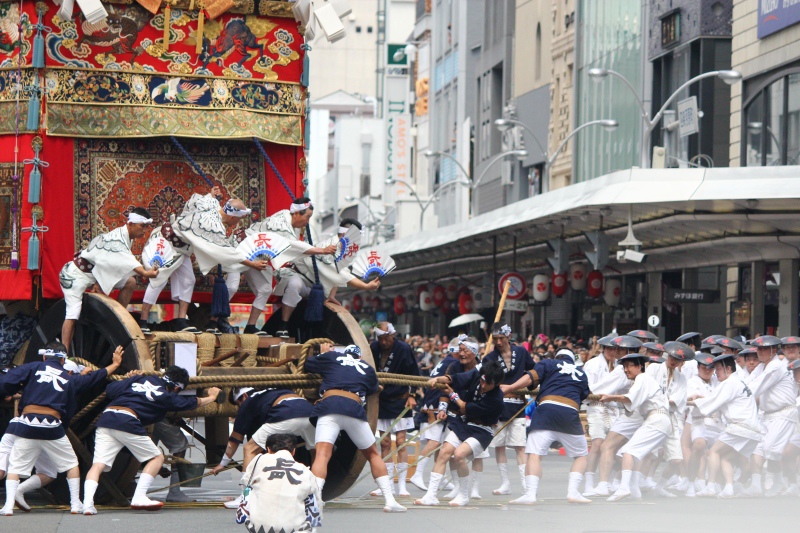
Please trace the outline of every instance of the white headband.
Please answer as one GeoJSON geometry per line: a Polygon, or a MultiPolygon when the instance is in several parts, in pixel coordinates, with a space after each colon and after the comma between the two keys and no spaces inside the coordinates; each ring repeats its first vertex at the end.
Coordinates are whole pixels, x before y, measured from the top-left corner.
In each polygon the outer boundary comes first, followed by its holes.
{"type": "Polygon", "coordinates": [[[478,343],[472,342],[466,340],[466,335],[460,335],[458,341],[459,345],[463,345],[465,346],[476,355],[477,355],[479,351],[479,347],[478,343]]]}
{"type": "Polygon", "coordinates": [[[338,228],[338,233],[345,233],[350,229],[340,226],[338,228]]]}
{"type": "Polygon", "coordinates": [[[385,331],[376,326],[374,331],[376,336],[379,337],[386,335],[392,335],[396,333],[395,329],[391,323],[388,323],[387,328],[385,331]]]}
{"type": "Polygon", "coordinates": [[[241,398],[244,394],[246,394],[254,390],[252,387],[242,387],[240,388],[234,389],[233,400],[234,402],[241,398]]]}
{"type": "Polygon", "coordinates": [[[559,349],[555,355],[555,357],[564,356],[568,356],[573,363],[577,360],[573,351],[566,348],[561,348],[563,349],[559,349]]]}
{"type": "Polygon", "coordinates": [[[501,325],[498,329],[494,330],[494,335],[497,335],[509,337],[510,336],[512,331],[510,327],[506,324],[501,325]]]}
{"type": "Polygon", "coordinates": [[[153,222],[153,218],[146,218],[134,212],[130,212],[128,216],[128,220],[127,222],[132,224],[136,224],[140,223],[149,224],[153,222]]]}
{"type": "Polygon", "coordinates": [[[252,210],[248,208],[242,210],[235,208],[231,205],[230,200],[228,200],[222,209],[224,213],[234,217],[243,217],[251,214],[252,210]]]}
{"type": "Polygon", "coordinates": [[[41,349],[37,351],[39,355],[47,357],[51,357],[66,358],[66,352],[57,351],[50,349],[41,349]]]}
{"type": "Polygon", "coordinates": [[[312,207],[312,204],[309,200],[309,202],[301,204],[292,203],[289,210],[290,214],[306,210],[307,209],[312,207]]]}

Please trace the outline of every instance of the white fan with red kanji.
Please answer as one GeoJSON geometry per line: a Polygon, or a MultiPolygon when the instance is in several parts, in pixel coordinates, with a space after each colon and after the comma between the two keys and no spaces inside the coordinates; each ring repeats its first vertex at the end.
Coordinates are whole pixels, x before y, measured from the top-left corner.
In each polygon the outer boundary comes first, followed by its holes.
{"type": "Polygon", "coordinates": [[[168,264],[173,260],[175,253],[172,245],[169,240],[163,237],[160,232],[156,235],[152,236],[145,245],[142,252],[142,258],[144,263],[151,268],[154,266],[161,268],[168,264]]]}
{"type": "Polygon", "coordinates": [[[249,235],[238,244],[237,249],[243,252],[248,260],[253,261],[257,261],[264,260],[269,261],[273,269],[279,269],[285,264],[294,261],[302,252],[299,250],[293,251],[290,242],[285,238],[273,232],[258,232],[249,235]]]}
{"type": "Polygon", "coordinates": [[[361,231],[356,225],[351,225],[343,236],[339,240],[334,260],[338,271],[342,271],[353,263],[358,255],[361,243],[361,231]]]}
{"type": "Polygon", "coordinates": [[[396,268],[396,264],[392,257],[387,254],[383,253],[377,249],[371,248],[362,251],[352,263],[352,273],[365,281],[369,281],[377,277],[384,277],[396,268]]]}

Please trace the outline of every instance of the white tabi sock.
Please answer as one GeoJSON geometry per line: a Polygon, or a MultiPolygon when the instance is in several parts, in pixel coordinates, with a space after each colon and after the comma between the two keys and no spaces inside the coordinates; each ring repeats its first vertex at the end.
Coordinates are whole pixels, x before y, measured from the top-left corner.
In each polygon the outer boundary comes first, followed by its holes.
{"type": "Polygon", "coordinates": [[[408,469],[408,463],[398,463],[396,467],[397,474],[398,478],[398,494],[402,494],[407,493],[406,482],[406,476],[408,469]]]}
{"type": "Polygon", "coordinates": [[[537,476],[530,475],[525,477],[526,490],[525,495],[530,497],[536,499],[537,494],[538,490],[538,486],[540,478],[537,476]]]}
{"type": "Polygon", "coordinates": [[[756,490],[758,491],[762,491],[762,483],[761,474],[752,474],[751,479],[751,487],[756,490]]]}
{"type": "Polygon", "coordinates": [[[633,471],[631,477],[630,488],[631,496],[634,498],[641,498],[641,493],[640,486],[641,476],[642,476],[641,472],[633,471]]]}
{"type": "Polygon", "coordinates": [[[585,478],[585,492],[592,492],[594,489],[594,479],[595,473],[593,472],[586,472],[584,476],[585,478]]]}
{"type": "Polygon", "coordinates": [[[522,465],[518,465],[518,468],[520,476],[522,489],[523,493],[525,493],[526,487],[526,481],[525,483],[526,475],[526,465],[524,464],[520,464],[522,465]]]}
{"type": "Polygon", "coordinates": [[[154,479],[153,475],[142,473],[137,484],[132,500],[132,503],[137,501],[148,500],[147,493],[154,479]]]}
{"type": "Polygon", "coordinates": [[[470,480],[476,478],[472,478],[472,474],[479,474],[482,472],[472,472],[469,476],[460,478],[459,489],[459,494],[463,497],[469,499],[470,487],[473,484],[470,480]]]}
{"type": "Polygon", "coordinates": [[[321,478],[315,476],[318,488],[320,488],[319,489],[321,493],[323,489],[325,484],[325,479],[321,478]]]}
{"type": "Polygon", "coordinates": [[[94,506],[94,496],[98,487],[98,482],[91,480],[87,479],[84,484],[84,507],[94,506]]]}
{"type": "Polygon", "coordinates": [[[424,478],[425,470],[428,463],[431,457],[425,457],[421,459],[420,458],[416,466],[415,472],[414,476],[419,475],[423,480],[424,478]]]}
{"type": "Polygon", "coordinates": [[[498,469],[500,474],[501,480],[501,485],[506,485],[509,483],[508,468],[508,463],[498,463],[498,469]]]}
{"type": "Polygon", "coordinates": [[[17,490],[20,484],[19,480],[14,480],[6,479],[5,488],[6,486],[6,501],[3,509],[13,511],[14,506],[15,502],[15,498],[17,490]]]}
{"type": "Polygon", "coordinates": [[[387,473],[390,485],[393,494],[395,491],[394,485],[395,467],[395,463],[391,462],[386,464],[387,469],[387,473]]]}
{"type": "Polygon", "coordinates": [[[620,483],[619,490],[623,490],[625,492],[630,492],[630,486],[632,475],[632,470],[622,470],[620,483]]]}
{"type": "MultiPolygon", "coordinates": [[[[483,471],[476,471],[472,470],[470,474],[469,479],[467,484],[471,489],[472,494],[479,494],[480,484],[480,480],[483,474],[483,471]]],[[[460,479],[460,483],[467,481],[467,478],[460,479]]],[[[464,492],[462,487],[461,491],[464,492]]]]}
{"type": "Polygon", "coordinates": [[[68,485],[70,494],[70,500],[71,506],[81,506],[80,495],[80,477],[74,478],[67,478],[68,485]]]}
{"type": "Polygon", "coordinates": [[[580,484],[584,477],[582,473],[576,472],[570,472],[569,475],[568,494],[568,498],[583,499],[582,495],[580,493],[580,484]]]}
{"type": "Polygon", "coordinates": [[[443,478],[443,474],[432,472],[430,478],[427,491],[424,497],[427,498],[436,498],[439,487],[443,478]]]}
{"type": "Polygon", "coordinates": [[[32,490],[38,489],[42,487],[41,478],[37,475],[33,475],[25,481],[20,484],[17,490],[17,494],[24,494],[32,490]]]}
{"type": "Polygon", "coordinates": [[[393,495],[391,478],[388,476],[382,476],[375,479],[384,497],[385,501],[385,505],[389,506],[392,505],[396,505],[396,501],[393,495]]]}

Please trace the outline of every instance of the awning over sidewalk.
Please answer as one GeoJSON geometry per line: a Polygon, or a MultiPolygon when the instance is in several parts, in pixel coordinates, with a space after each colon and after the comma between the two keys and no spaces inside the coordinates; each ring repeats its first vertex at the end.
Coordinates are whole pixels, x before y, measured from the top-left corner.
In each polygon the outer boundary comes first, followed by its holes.
{"type": "Polygon", "coordinates": [[[617,172],[521,201],[474,218],[462,224],[441,228],[383,244],[382,248],[396,259],[398,268],[386,281],[385,287],[447,277],[490,271],[496,259],[500,271],[510,270],[516,254],[516,270],[546,268],[546,258],[553,256],[546,244],[547,240],[563,236],[570,244],[570,255],[576,259],[592,247],[582,234],[602,228],[610,236],[612,257],[626,233],[629,207],[632,213],[634,231],[649,259],[644,264],[609,262],[609,267],[620,272],[640,272],[786,258],[800,256],[800,166],[699,169],[635,169],[617,172]],[[494,256],[495,236],[497,252],[494,256]]]}

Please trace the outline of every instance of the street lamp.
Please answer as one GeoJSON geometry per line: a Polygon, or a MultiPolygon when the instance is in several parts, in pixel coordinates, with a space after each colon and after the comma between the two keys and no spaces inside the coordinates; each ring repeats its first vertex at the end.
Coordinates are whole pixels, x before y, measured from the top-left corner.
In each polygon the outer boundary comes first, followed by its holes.
{"type": "Polygon", "coordinates": [[[547,151],[546,149],[532,130],[532,129],[522,122],[518,120],[505,118],[495,119],[494,124],[500,132],[506,132],[515,125],[521,127],[530,134],[544,156],[547,157],[547,151]]]}
{"type": "Polygon", "coordinates": [[[663,117],[664,113],[684,89],[698,81],[708,78],[718,77],[730,86],[742,79],[742,74],[735,70],[720,70],[707,72],[694,77],[683,84],[665,101],[661,108],[651,120],[649,114],[640,95],[628,79],[618,72],[609,69],[599,68],[592,68],[587,71],[587,75],[597,83],[610,76],[618,78],[627,86],[637,100],[642,113],[642,118],[645,123],[644,137],[640,145],[640,160],[642,167],[649,168],[650,134],[663,117]]]}
{"type": "Polygon", "coordinates": [[[423,231],[424,214],[428,207],[436,200],[438,195],[447,187],[458,184],[470,187],[469,181],[459,180],[450,181],[442,185],[430,196],[426,202],[423,202],[412,185],[407,181],[399,179],[388,178],[384,181],[388,185],[393,185],[396,183],[400,183],[406,186],[420,207],[420,231],[423,231]]]}
{"type": "MultiPolygon", "coordinates": [[[[782,161],[782,155],[781,144],[777,137],[771,128],[767,124],[766,130],[769,134],[773,142],[775,143],[778,154],[778,162],[782,161]]],[[[750,122],[747,126],[748,133],[752,135],[757,135],[762,133],[762,129],[764,126],[762,122],[750,122]]]]}

